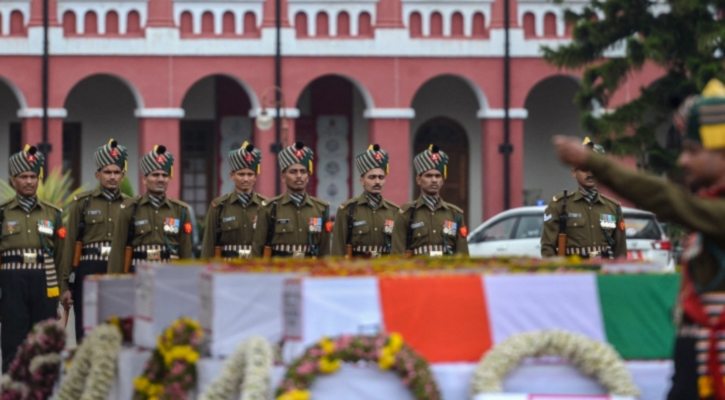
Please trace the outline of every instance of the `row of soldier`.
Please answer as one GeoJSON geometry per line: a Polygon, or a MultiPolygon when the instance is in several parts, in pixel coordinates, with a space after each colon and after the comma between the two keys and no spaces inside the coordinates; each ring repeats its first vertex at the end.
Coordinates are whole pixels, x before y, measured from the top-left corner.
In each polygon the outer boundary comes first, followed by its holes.
{"type": "MultiPolygon", "coordinates": [[[[73,304],[83,305],[83,278],[93,274],[133,272],[136,265],[142,262],[161,262],[192,258],[192,226],[187,204],[165,195],[174,171],[174,156],[163,146],[157,146],[139,160],[146,193],[130,198],[119,191],[127,169],[128,153],[125,147],[112,140],[95,151],[97,188],[76,196],[68,209],[67,222],[62,224],[62,210],[37,198],[38,183],[43,177],[44,156],[31,146],[10,157],[11,180],[18,196],[0,204],[0,265],[0,314],[3,320],[2,339],[3,372],[7,369],[18,346],[36,322],[55,316],[59,298],[67,312],[73,304]]],[[[261,152],[249,143],[229,153],[230,175],[236,190],[213,200],[207,214],[201,254],[203,258],[243,259],[254,257],[322,257],[326,256],[373,257],[390,254],[424,255],[435,256],[468,254],[467,233],[462,210],[440,198],[439,193],[447,174],[448,156],[435,145],[414,157],[416,180],[421,189],[421,198],[400,207],[384,198],[383,191],[389,168],[389,154],[376,144],[355,158],[364,194],[341,204],[333,226],[329,204],[305,193],[313,168],[313,151],[298,142],[279,152],[278,159],[286,194],[268,199],[253,190],[260,173],[261,152]]],[[[83,313],[75,307],[75,330],[78,341],[83,337],[83,313]]]]}

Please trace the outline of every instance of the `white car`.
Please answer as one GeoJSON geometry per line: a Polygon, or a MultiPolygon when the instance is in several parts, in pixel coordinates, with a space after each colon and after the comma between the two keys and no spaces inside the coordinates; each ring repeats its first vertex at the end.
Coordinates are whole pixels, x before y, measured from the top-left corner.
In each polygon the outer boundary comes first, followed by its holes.
{"type": "MultiPolygon", "coordinates": [[[[485,222],[468,235],[468,240],[470,255],[476,257],[517,256],[540,257],[540,240],[543,227],[543,217],[546,206],[533,206],[517,208],[502,212],[485,222]]],[[[672,253],[672,247],[671,243],[663,231],[654,214],[646,211],[623,207],[628,254],[628,260],[645,260],[661,266],[664,271],[674,271],[675,262],[672,253]]]]}

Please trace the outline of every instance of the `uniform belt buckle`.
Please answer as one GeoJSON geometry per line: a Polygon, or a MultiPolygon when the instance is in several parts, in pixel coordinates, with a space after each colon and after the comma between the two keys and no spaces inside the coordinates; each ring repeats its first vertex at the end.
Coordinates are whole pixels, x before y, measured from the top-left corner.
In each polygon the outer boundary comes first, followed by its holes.
{"type": "Polygon", "coordinates": [[[251,252],[251,250],[245,249],[239,249],[238,252],[238,258],[241,259],[246,259],[250,258],[251,252]]]}
{"type": "Polygon", "coordinates": [[[299,251],[293,251],[292,253],[292,257],[295,258],[301,259],[305,257],[305,252],[299,251]]]}
{"type": "Polygon", "coordinates": [[[160,261],[161,259],[161,251],[157,249],[153,250],[147,250],[146,259],[149,261],[160,261]]]}
{"type": "Polygon", "coordinates": [[[36,264],[37,262],[38,257],[37,253],[23,253],[23,262],[26,264],[36,264]]]}
{"type": "Polygon", "coordinates": [[[101,248],[100,255],[103,257],[107,257],[110,255],[111,247],[109,246],[102,246],[101,248]]]}
{"type": "Polygon", "coordinates": [[[378,258],[380,257],[380,253],[376,250],[371,250],[370,253],[371,258],[378,258]]]}
{"type": "Polygon", "coordinates": [[[430,257],[442,257],[443,255],[443,251],[430,251],[429,254],[430,257]]]}
{"type": "Polygon", "coordinates": [[[589,258],[595,259],[593,258],[599,258],[600,256],[600,251],[592,251],[590,252],[589,253],[589,258]]]}

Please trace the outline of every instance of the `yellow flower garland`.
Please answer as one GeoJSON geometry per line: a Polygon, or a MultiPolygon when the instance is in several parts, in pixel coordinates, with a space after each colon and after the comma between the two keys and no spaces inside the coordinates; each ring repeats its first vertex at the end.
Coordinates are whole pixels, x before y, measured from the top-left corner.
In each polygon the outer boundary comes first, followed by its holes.
{"type": "Polygon", "coordinates": [[[310,392],[307,390],[297,390],[295,389],[277,397],[277,400],[309,400],[311,396],[310,392]]]}
{"type": "Polygon", "coordinates": [[[378,366],[383,370],[387,370],[394,366],[395,362],[395,357],[402,347],[404,343],[402,337],[399,333],[395,332],[390,334],[388,342],[385,347],[382,348],[378,359],[378,366]]]}

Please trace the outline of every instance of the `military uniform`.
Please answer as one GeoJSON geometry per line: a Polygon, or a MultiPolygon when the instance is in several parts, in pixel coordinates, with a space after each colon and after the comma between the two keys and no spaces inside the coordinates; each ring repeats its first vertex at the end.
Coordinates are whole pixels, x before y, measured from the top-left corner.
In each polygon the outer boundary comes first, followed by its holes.
{"type": "MultiPolygon", "coordinates": [[[[414,255],[440,256],[445,255],[468,255],[469,251],[466,237],[468,232],[461,209],[444,201],[440,197],[434,198],[422,194],[416,201],[403,204],[395,218],[392,245],[392,254],[404,254],[409,251],[414,255]]],[[[420,175],[429,170],[434,169],[441,171],[445,180],[447,176],[447,168],[448,156],[434,145],[417,155],[414,160],[415,172],[420,175]]]]}
{"type": "MultiPolygon", "coordinates": [[[[257,216],[257,223],[252,244],[252,257],[263,257],[265,246],[270,246],[272,250],[272,256],[283,257],[291,256],[296,257],[322,257],[330,254],[330,236],[332,229],[332,224],[329,219],[329,204],[323,200],[304,194],[287,193],[268,200],[267,204],[260,207],[257,216]]],[[[313,152],[302,143],[298,142],[293,146],[289,146],[280,152],[278,159],[282,171],[294,164],[300,164],[306,167],[311,174],[312,168],[313,152]]]]}
{"type": "Polygon", "coordinates": [[[225,259],[233,259],[246,258],[250,257],[258,210],[267,203],[268,199],[256,193],[253,194],[247,206],[243,206],[236,193],[230,193],[213,200],[206,217],[206,225],[201,255],[203,259],[214,257],[214,250],[218,227],[221,231],[219,243],[222,249],[221,256],[225,259]]]}
{"type": "MultiPolygon", "coordinates": [[[[587,202],[582,192],[578,190],[567,193],[566,204],[567,219],[566,226],[567,242],[566,255],[576,254],[585,257],[600,257],[611,258],[626,257],[627,253],[625,229],[621,207],[619,202],[601,194],[597,193],[591,205],[587,202]]],[[[560,229],[560,219],[564,205],[563,193],[555,196],[545,209],[543,229],[541,240],[541,253],[543,257],[557,256],[557,240],[560,229]]]]}
{"type": "MultiPolygon", "coordinates": [[[[349,243],[352,248],[352,255],[374,257],[384,254],[390,254],[392,245],[392,235],[395,217],[399,208],[397,205],[381,197],[368,193],[364,193],[356,198],[350,199],[343,203],[338,209],[333,231],[332,256],[343,256],[347,254],[346,248],[349,243]]],[[[382,169],[386,176],[389,172],[389,154],[376,144],[370,146],[368,150],[356,157],[358,172],[363,176],[372,169],[382,169]]]]}
{"type": "MultiPolygon", "coordinates": [[[[139,263],[146,262],[166,262],[177,259],[192,259],[192,226],[187,204],[181,201],[170,198],[166,196],[162,199],[152,198],[147,192],[144,195],[138,196],[125,200],[121,205],[121,210],[114,231],[113,239],[108,264],[108,273],[124,273],[124,264],[125,248],[128,244],[129,234],[133,229],[130,245],[133,249],[132,257],[132,272],[139,263]]],[[[147,175],[156,170],[163,170],[170,173],[173,171],[173,155],[165,151],[164,147],[158,146],[153,151],[141,158],[142,172],[147,175]]]]}
{"type": "MultiPolygon", "coordinates": [[[[227,260],[250,258],[254,231],[256,224],[257,212],[260,206],[266,204],[267,199],[257,193],[242,193],[234,192],[222,196],[213,200],[207,213],[201,256],[205,258],[211,258],[215,256],[215,247],[219,247],[221,252],[220,256],[227,260]]],[[[247,168],[258,176],[261,171],[261,163],[262,153],[247,141],[239,149],[231,151],[228,156],[232,173],[247,168]]]]}
{"type": "MultiPolygon", "coordinates": [[[[105,274],[110,253],[114,230],[114,224],[118,219],[121,203],[129,197],[119,191],[113,192],[106,190],[99,185],[96,189],[80,193],[75,197],[68,210],[67,228],[68,240],[64,241],[63,259],[60,265],[61,285],[61,294],[72,288],[72,296],[74,307],[76,338],[79,342],[84,337],[83,324],[83,281],[86,276],[94,274],[105,274]],[[80,262],[74,267],[75,248],[77,243],[81,244],[80,262]]],[[[98,171],[107,166],[118,165],[125,174],[127,163],[127,149],[112,140],[107,144],[97,149],[95,153],[95,160],[98,171]]]]}
{"type": "MultiPolygon", "coordinates": [[[[62,259],[62,240],[67,233],[62,226],[62,213],[60,209],[35,197],[30,199],[16,197],[0,203],[0,224],[1,228],[0,245],[0,315],[2,319],[1,341],[2,355],[2,370],[6,373],[16,353],[17,349],[36,323],[51,318],[57,318],[59,292],[57,265],[55,261],[62,259]]],[[[35,148],[27,146],[25,150],[12,156],[10,160],[10,170],[13,177],[24,172],[35,172],[42,180],[44,157],[35,148]]]]}
{"type": "MultiPolygon", "coordinates": [[[[674,374],[668,400],[714,399],[725,399],[725,388],[722,371],[725,366],[725,352],[720,344],[725,332],[725,186],[712,187],[694,195],[682,186],[669,183],[659,177],[651,176],[633,171],[597,155],[591,155],[583,166],[593,172],[598,180],[642,208],[654,212],[662,221],[670,221],[693,231],[685,245],[682,261],[683,268],[679,307],[676,311],[677,333],[674,351],[674,374]]],[[[705,150],[725,150],[725,111],[725,87],[717,81],[711,81],[701,96],[688,100],[682,108],[686,125],[682,130],[686,140],[701,144],[705,150]]]]}

